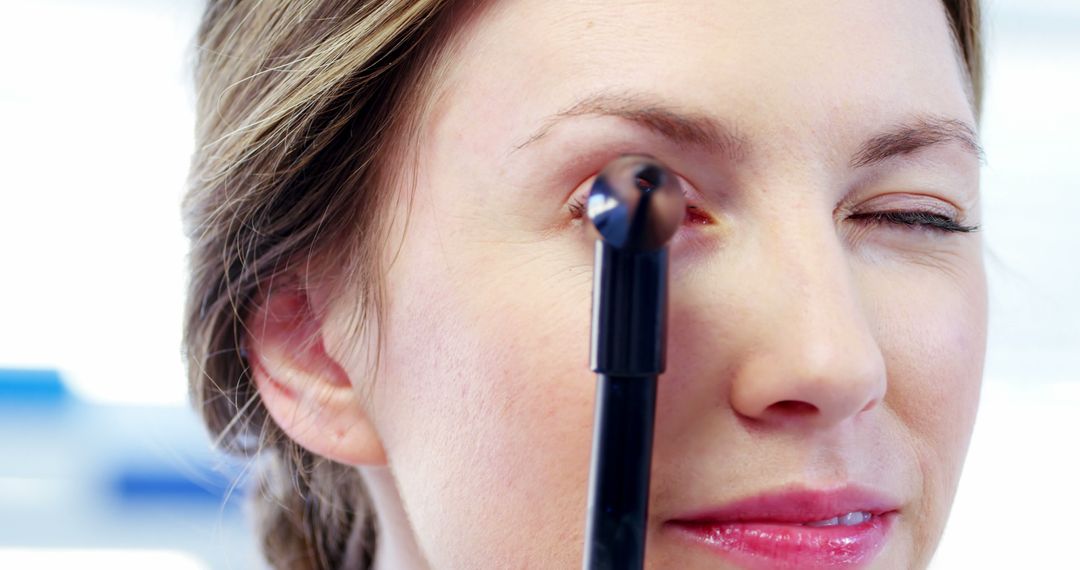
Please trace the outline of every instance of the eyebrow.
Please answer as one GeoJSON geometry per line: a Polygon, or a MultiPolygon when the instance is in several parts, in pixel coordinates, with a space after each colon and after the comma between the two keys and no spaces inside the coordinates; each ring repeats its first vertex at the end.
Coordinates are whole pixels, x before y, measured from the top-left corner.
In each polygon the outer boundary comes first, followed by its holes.
{"type": "MultiPolygon", "coordinates": [[[[624,119],[644,127],[681,146],[695,147],[717,152],[733,161],[739,161],[747,155],[750,145],[734,126],[707,114],[678,110],[646,95],[601,93],[583,99],[547,118],[539,129],[530,137],[513,148],[512,152],[516,152],[530,145],[547,135],[554,126],[565,119],[581,116],[611,116],[624,119]]],[[[974,128],[964,121],[936,115],[922,114],[893,126],[865,141],[854,154],[849,164],[853,168],[866,167],[900,155],[909,154],[930,146],[955,142],[982,161],[984,155],[974,128]]]]}
{"type": "Polygon", "coordinates": [[[920,115],[910,121],[896,125],[890,129],[867,140],[854,155],[850,163],[853,168],[868,166],[899,155],[908,154],[929,146],[947,143],[957,143],[977,157],[981,163],[985,154],[978,142],[975,130],[965,122],[955,119],[931,115],[920,115]]]}
{"type": "Polygon", "coordinates": [[[680,146],[697,147],[717,151],[733,160],[739,160],[745,153],[747,141],[740,136],[735,128],[707,115],[678,110],[643,95],[612,94],[602,93],[581,100],[567,108],[550,116],[536,132],[522,143],[514,147],[514,153],[542,138],[558,123],[566,118],[589,115],[618,117],[638,124],[666,138],[680,146]]]}

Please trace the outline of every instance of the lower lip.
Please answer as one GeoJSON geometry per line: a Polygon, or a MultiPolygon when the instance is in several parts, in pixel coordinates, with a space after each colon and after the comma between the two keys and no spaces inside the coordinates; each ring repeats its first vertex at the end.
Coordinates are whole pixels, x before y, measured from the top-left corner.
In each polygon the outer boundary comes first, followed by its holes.
{"type": "Polygon", "coordinates": [[[669,524],[682,536],[730,560],[755,570],[790,570],[794,569],[819,570],[843,568],[848,569],[857,568],[871,561],[883,547],[896,512],[874,516],[862,524],[851,526],[812,527],[772,522],[700,522],[674,521],[669,524]]]}

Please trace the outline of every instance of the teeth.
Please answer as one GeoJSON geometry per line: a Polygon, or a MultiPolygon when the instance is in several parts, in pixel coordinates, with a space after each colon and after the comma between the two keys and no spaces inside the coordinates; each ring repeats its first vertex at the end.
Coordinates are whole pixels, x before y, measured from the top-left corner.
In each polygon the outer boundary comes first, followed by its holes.
{"type": "Polygon", "coordinates": [[[839,517],[833,517],[833,518],[821,521],[806,523],[805,526],[812,527],[818,527],[837,526],[839,523],[839,517]]]}
{"type": "Polygon", "coordinates": [[[871,517],[870,513],[864,512],[853,512],[845,514],[840,520],[840,524],[846,526],[851,526],[861,524],[866,521],[871,517]]]}
{"type": "Polygon", "coordinates": [[[848,526],[852,526],[864,523],[870,519],[872,515],[867,512],[856,511],[845,514],[841,516],[815,522],[805,523],[804,526],[813,527],[848,526]]]}

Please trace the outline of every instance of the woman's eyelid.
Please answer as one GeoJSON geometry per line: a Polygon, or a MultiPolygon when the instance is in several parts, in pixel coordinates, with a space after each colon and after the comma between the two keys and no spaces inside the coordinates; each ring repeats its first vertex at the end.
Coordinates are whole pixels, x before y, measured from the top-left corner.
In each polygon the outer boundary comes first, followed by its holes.
{"type": "Polygon", "coordinates": [[[849,210],[855,214],[886,211],[926,211],[953,219],[961,218],[965,211],[950,201],[943,198],[923,194],[909,193],[892,193],[875,197],[860,203],[849,210]]]}

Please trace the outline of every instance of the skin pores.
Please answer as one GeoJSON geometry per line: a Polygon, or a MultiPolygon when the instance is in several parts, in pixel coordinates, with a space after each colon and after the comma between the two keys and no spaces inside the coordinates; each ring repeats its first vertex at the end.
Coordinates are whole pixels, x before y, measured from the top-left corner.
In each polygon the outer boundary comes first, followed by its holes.
{"type": "Polygon", "coordinates": [[[854,483],[894,499],[899,511],[885,545],[867,568],[925,567],[940,537],[963,462],[978,400],[986,333],[985,281],[979,233],[951,232],[859,217],[872,212],[929,208],[969,225],[978,225],[978,157],[954,138],[864,164],[857,159],[869,140],[902,124],[976,125],[944,10],[936,0],[807,2],[506,0],[492,3],[458,23],[438,101],[419,136],[414,186],[393,213],[404,233],[387,245],[389,292],[380,366],[373,378],[365,369],[367,344],[349,338],[343,313],[328,321],[326,338],[358,387],[372,391],[367,411],[377,429],[418,549],[434,568],[571,568],[581,565],[595,377],[587,368],[593,235],[567,208],[608,161],[628,152],[656,156],[683,178],[689,202],[709,216],[710,224],[687,223],[672,240],[668,369],[660,379],[647,550],[649,568],[724,568],[734,563],[677,538],[666,523],[682,514],[793,486],[820,490],[854,483]],[[740,143],[709,147],[665,136],[654,120],[658,109],[711,120],[740,143]]]}

